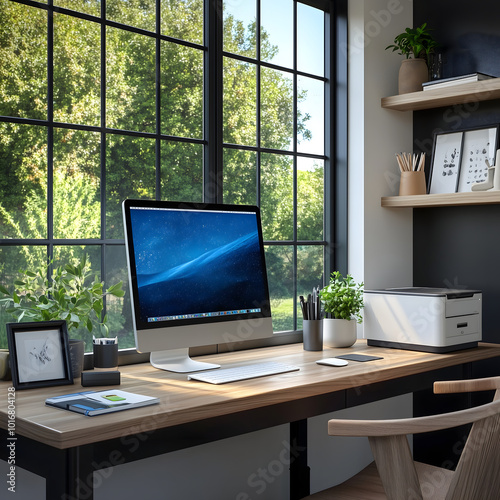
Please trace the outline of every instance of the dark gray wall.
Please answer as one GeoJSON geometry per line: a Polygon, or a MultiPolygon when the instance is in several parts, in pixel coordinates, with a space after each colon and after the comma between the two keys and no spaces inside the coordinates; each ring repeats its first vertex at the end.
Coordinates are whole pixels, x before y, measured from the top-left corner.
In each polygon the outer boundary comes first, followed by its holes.
{"type": "Polygon", "coordinates": [[[478,71],[500,77],[500,25],[498,24],[500,8],[497,1],[491,0],[440,0],[433,2],[426,0],[414,0],[414,25],[419,26],[426,21],[434,36],[440,44],[444,59],[443,77],[449,77],[478,71]]]}
{"type": "MultiPolygon", "coordinates": [[[[483,340],[493,342],[500,342],[500,205],[476,206],[414,209],[414,286],[475,288],[483,290],[483,340]]],[[[440,0],[436,3],[425,0],[414,0],[414,26],[427,22],[441,46],[445,63],[443,76],[453,76],[478,71],[500,76],[500,3],[489,0],[440,0]]],[[[433,140],[435,132],[458,130],[500,124],[500,100],[414,112],[414,146],[416,151],[425,151],[429,158],[427,166],[427,179],[433,140]]]]}
{"type": "MultiPolygon", "coordinates": [[[[500,205],[413,209],[414,233],[414,285],[476,289],[483,290],[483,341],[500,343],[500,205]]],[[[427,22],[440,43],[444,58],[443,78],[477,71],[500,77],[500,3],[492,0],[440,0],[432,2],[428,0],[414,0],[414,26],[427,22]]],[[[414,112],[414,151],[426,151],[428,158],[426,167],[427,179],[434,133],[500,124],[500,100],[414,112]]],[[[414,436],[415,459],[440,466],[454,467],[468,430],[459,428],[444,432],[414,436]]],[[[414,412],[416,416],[462,409],[464,405],[484,403],[491,400],[492,394],[478,394],[469,399],[467,395],[433,395],[431,390],[414,393],[414,412]]],[[[472,366],[445,370],[438,379],[447,379],[490,376],[500,374],[500,361],[490,360],[472,366]]]]}

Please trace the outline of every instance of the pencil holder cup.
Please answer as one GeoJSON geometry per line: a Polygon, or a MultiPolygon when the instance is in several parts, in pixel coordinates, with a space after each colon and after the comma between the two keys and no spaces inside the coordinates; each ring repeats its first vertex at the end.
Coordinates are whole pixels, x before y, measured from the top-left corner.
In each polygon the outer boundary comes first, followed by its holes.
{"type": "Polygon", "coordinates": [[[322,320],[303,320],[303,346],[304,350],[309,351],[321,351],[323,348],[323,324],[322,320]]]}
{"type": "Polygon", "coordinates": [[[116,370],[118,363],[118,342],[100,343],[93,342],[93,362],[94,368],[101,369],[109,369],[116,370]]]}
{"type": "Polygon", "coordinates": [[[401,196],[426,194],[425,172],[422,170],[418,171],[405,171],[401,172],[399,195],[401,196]]]}
{"type": "Polygon", "coordinates": [[[11,380],[11,373],[9,359],[9,353],[8,349],[0,349],[0,380],[11,380]]]}

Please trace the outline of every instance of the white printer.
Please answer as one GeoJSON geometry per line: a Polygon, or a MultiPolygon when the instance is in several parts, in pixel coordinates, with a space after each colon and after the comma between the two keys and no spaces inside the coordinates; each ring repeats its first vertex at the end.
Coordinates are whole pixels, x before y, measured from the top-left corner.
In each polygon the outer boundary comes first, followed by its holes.
{"type": "Polygon", "coordinates": [[[459,290],[440,288],[409,287],[375,290],[364,290],[364,335],[369,345],[441,353],[474,347],[482,338],[482,292],[477,290],[459,290]]]}

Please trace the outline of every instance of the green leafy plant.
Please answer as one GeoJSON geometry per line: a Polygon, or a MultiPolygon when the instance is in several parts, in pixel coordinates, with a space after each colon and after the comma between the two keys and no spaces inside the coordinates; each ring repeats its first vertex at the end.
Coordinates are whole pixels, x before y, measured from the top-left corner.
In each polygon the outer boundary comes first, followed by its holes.
{"type": "Polygon", "coordinates": [[[422,57],[426,58],[438,44],[430,33],[430,29],[427,27],[427,23],[423,23],[422,26],[415,28],[406,28],[404,32],[396,36],[394,40],[394,44],[389,45],[386,49],[387,50],[392,48],[392,51],[399,51],[398,54],[403,55],[408,59],[413,55],[414,58],[422,57]]]}
{"type": "Polygon", "coordinates": [[[339,271],[334,271],[331,276],[329,284],[320,291],[320,298],[324,305],[324,311],[336,319],[344,319],[348,320],[354,317],[359,324],[363,321],[360,312],[363,307],[363,283],[357,284],[349,273],[344,278],[339,271]]]}
{"type": "Polygon", "coordinates": [[[99,336],[108,336],[107,317],[102,315],[104,307],[104,296],[111,295],[118,297],[123,297],[125,293],[122,288],[122,281],[104,290],[104,283],[98,280],[97,276],[91,279],[92,273],[90,263],[85,255],[77,265],[68,264],[56,268],[50,273],[50,264],[42,266],[36,270],[28,270],[20,271],[21,277],[14,281],[14,288],[10,290],[0,284],[1,305],[19,321],[37,321],[66,320],[69,331],[84,327],[91,333],[96,326],[99,331],[99,336]]]}

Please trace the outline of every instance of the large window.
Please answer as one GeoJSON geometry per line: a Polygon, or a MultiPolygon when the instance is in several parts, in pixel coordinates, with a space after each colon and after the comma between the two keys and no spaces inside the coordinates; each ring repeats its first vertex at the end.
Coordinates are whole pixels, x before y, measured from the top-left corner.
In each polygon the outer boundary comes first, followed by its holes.
{"type": "MultiPolygon", "coordinates": [[[[321,283],[333,260],[332,212],[333,116],[331,48],[334,42],[329,1],[261,0],[225,0],[222,4],[200,0],[0,0],[0,283],[11,288],[21,269],[34,269],[51,260],[56,265],[73,262],[86,253],[94,270],[107,285],[122,280],[128,288],[120,202],[127,198],[146,198],[239,204],[258,204],[261,208],[275,332],[296,331],[302,327],[296,298],[321,283]]],[[[109,329],[119,336],[120,347],[134,347],[129,295],[106,302],[109,329]]],[[[4,323],[12,318],[1,311],[0,348],[6,345],[4,323]]],[[[83,336],[91,349],[90,336],[83,331],[71,334],[83,336]]]]}

